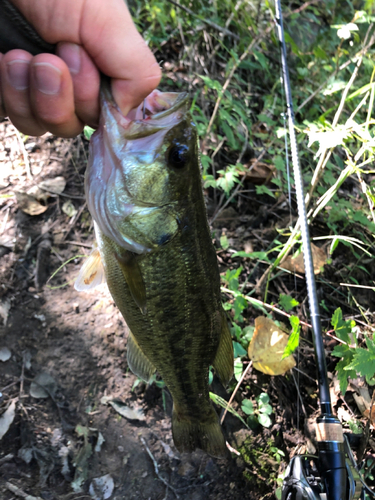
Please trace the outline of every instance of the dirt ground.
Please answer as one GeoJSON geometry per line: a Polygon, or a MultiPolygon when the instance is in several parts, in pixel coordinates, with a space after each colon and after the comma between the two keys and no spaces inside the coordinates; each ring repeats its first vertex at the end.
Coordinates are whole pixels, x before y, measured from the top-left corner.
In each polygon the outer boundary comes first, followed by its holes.
{"type": "MultiPolygon", "coordinates": [[[[76,292],[72,285],[84,260],[78,255],[89,253],[93,238],[92,223],[84,202],[83,176],[87,158],[87,141],[82,137],[72,140],[63,140],[47,135],[39,139],[29,138],[24,142],[9,122],[0,123],[0,249],[1,253],[0,268],[0,355],[10,351],[10,355],[0,362],[0,413],[15,403],[15,413],[9,428],[0,442],[0,499],[9,500],[29,495],[28,500],[82,499],[93,498],[164,500],[176,498],[193,500],[214,499],[218,500],[272,498],[276,480],[290,455],[314,447],[303,435],[302,408],[292,377],[270,377],[251,371],[244,385],[243,394],[257,394],[267,390],[274,410],[272,427],[248,430],[231,414],[226,417],[223,427],[229,443],[237,452],[228,453],[228,460],[214,459],[199,451],[189,455],[179,455],[173,444],[171,432],[171,398],[160,383],[145,386],[127,369],[126,356],[127,328],[104,284],[91,292],[76,292]],[[66,181],[63,191],[56,195],[58,182],[42,189],[49,196],[14,194],[60,176],[66,181]],[[131,414],[131,418],[123,418],[112,405],[114,399],[131,414]],[[286,458],[281,462],[269,452],[272,446],[284,452],[286,458]],[[62,269],[46,283],[47,279],[62,265],[62,269]]],[[[311,417],[318,408],[312,344],[302,348],[298,374],[304,415],[311,417]]],[[[215,228],[228,227],[228,235],[238,239],[240,250],[251,216],[244,217],[234,226],[230,226],[231,216],[227,211],[227,217],[216,223],[215,228]]],[[[256,218],[252,219],[254,234],[270,215],[258,208],[256,218]]],[[[232,264],[231,258],[218,251],[221,272],[232,264]]],[[[214,379],[214,391],[228,400],[226,393],[214,379]]]]}

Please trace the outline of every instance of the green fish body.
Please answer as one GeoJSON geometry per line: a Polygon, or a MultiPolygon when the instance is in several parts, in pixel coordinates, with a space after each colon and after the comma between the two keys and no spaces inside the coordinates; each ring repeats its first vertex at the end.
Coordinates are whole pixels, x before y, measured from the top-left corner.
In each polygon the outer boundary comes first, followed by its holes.
{"type": "Polygon", "coordinates": [[[197,134],[187,109],[188,103],[185,95],[155,91],[145,100],[146,114],[144,119],[141,107],[124,118],[107,91],[102,93],[102,113],[100,127],[92,138],[90,156],[85,185],[88,206],[95,223],[95,231],[98,248],[93,251],[92,258],[95,264],[85,263],[76,285],[77,289],[87,288],[100,280],[99,261],[103,265],[105,277],[111,294],[131,330],[127,346],[127,357],[130,370],[147,382],[157,370],[169,389],[173,399],[172,431],[175,444],[179,451],[188,453],[199,447],[214,456],[223,457],[226,453],[225,442],[217,415],[210,401],[208,381],[209,367],[213,365],[223,384],[227,384],[233,373],[233,351],[231,337],[221,303],[219,275],[216,254],[210,236],[202,190],[197,134]]]}

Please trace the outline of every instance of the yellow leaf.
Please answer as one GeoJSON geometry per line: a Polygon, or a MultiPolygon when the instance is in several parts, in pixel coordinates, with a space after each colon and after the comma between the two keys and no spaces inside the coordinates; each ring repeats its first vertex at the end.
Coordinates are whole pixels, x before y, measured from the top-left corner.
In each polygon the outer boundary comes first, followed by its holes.
{"type": "Polygon", "coordinates": [[[255,318],[255,329],[248,351],[249,358],[253,361],[254,368],[268,375],[279,375],[283,374],[295,366],[295,361],[292,355],[282,359],[283,354],[288,341],[288,336],[271,320],[263,316],[255,318]]]}

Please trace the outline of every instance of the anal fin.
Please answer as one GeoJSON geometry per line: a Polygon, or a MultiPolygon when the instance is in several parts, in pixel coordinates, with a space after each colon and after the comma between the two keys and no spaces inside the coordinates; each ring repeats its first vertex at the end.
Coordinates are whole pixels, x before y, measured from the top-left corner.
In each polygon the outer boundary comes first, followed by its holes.
{"type": "Polygon", "coordinates": [[[224,312],[222,310],[221,315],[221,332],[219,345],[213,362],[213,366],[223,385],[226,386],[229,382],[233,376],[234,364],[234,359],[232,339],[224,312]]]}
{"type": "Polygon", "coordinates": [[[148,383],[156,370],[155,368],[145,355],[131,332],[130,331],[127,343],[127,359],[128,365],[131,371],[137,376],[143,380],[148,383]]]}

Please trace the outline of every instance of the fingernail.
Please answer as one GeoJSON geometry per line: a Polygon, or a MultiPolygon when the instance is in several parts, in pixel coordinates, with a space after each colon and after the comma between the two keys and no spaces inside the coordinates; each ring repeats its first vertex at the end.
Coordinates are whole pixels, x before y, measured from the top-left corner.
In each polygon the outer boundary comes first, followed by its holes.
{"type": "Polygon", "coordinates": [[[64,61],[67,65],[69,69],[71,74],[75,74],[79,73],[81,66],[81,51],[79,45],[71,43],[65,43],[60,46],[58,50],[58,54],[64,61]]]}
{"type": "Polygon", "coordinates": [[[17,59],[12,61],[11,61],[6,64],[8,80],[12,87],[13,87],[17,90],[24,90],[28,88],[29,84],[29,72],[28,70],[29,62],[21,59],[17,59]]]}
{"type": "Polygon", "coordinates": [[[33,67],[36,85],[39,91],[46,94],[53,95],[58,93],[60,89],[61,85],[61,80],[62,74],[60,70],[54,66],[49,63],[42,62],[33,64],[33,67]]]}

